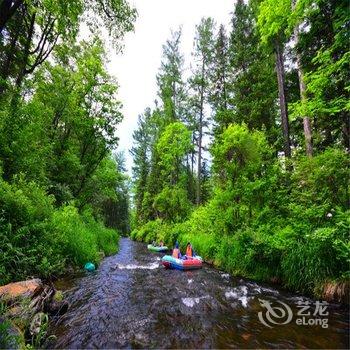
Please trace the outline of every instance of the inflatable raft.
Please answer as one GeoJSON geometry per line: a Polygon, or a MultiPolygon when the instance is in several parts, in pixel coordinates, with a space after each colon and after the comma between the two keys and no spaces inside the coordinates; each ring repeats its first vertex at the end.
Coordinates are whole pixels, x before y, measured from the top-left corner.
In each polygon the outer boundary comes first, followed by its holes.
{"type": "Polygon", "coordinates": [[[150,250],[156,252],[163,252],[168,250],[168,247],[166,246],[154,246],[151,244],[150,244],[146,247],[150,250]]]}
{"type": "Polygon", "coordinates": [[[162,259],[162,263],[165,268],[169,268],[181,270],[189,270],[198,269],[202,267],[202,258],[198,256],[196,256],[193,258],[181,259],[177,259],[169,255],[165,255],[162,259]]]}

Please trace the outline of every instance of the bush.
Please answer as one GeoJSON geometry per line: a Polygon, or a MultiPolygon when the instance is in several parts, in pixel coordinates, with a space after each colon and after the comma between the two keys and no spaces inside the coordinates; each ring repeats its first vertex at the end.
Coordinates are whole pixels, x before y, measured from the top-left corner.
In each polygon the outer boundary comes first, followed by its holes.
{"type": "MultiPolygon", "coordinates": [[[[237,127],[231,126],[223,134],[223,143],[215,145],[213,152],[221,168],[217,170],[217,184],[212,198],[203,206],[196,208],[185,222],[169,223],[159,220],[149,222],[133,233],[132,238],[149,242],[155,239],[162,239],[171,247],[177,239],[183,251],[187,242],[191,242],[195,251],[205,259],[213,261],[222,268],[232,273],[264,281],[277,280],[290,289],[317,295],[321,285],[329,281],[342,281],[349,278],[350,246],[348,235],[350,227],[350,216],[347,210],[347,186],[349,159],[345,152],[337,149],[331,149],[310,159],[304,156],[293,161],[294,170],[293,174],[284,168],[283,162],[268,161],[262,165],[263,155],[268,157],[269,152],[261,133],[250,134],[245,126],[237,127]]],[[[163,197],[169,199],[170,195],[163,197]]]]}
{"type": "Polygon", "coordinates": [[[62,248],[68,261],[76,265],[82,265],[89,261],[97,263],[100,260],[99,253],[101,251],[107,254],[111,254],[117,250],[118,234],[113,230],[105,228],[102,223],[97,222],[92,218],[91,214],[80,215],[75,207],[71,206],[66,206],[55,212],[53,216],[52,225],[52,230],[57,238],[57,242],[62,248]]]}
{"type": "Polygon", "coordinates": [[[53,207],[53,197],[47,195],[45,191],[33,182],[27,182],[19,176],[12,185],[0,179],[0,239],[1,243],[0,250],[0,284],[5,284],[11,281],[25,279],[30,276],[48,277],[53,274],[62,274],[68,264],[81,265],[88,261],[98,262],[100,258],[100,250],[106,254],[113,254],[117,249],[118,235],[116,231],[104,227],[102,223],[97,222],[90,213],[79,214],[77,209],[72,205],[57,209],[53,207]]]}
{"type": "Polygon", "coordinates": [[[297,241],[291,241],[285,252],[282,262],[283,279],[287,287],[298,290],[306,291],[312,293],[321,284],[326,281],[348,274],[349,268],[349,245],[340,238],[337,232],[336,228],[327,228],[318,228],[311,234],[306,236],[305,240],[297,241]],[[343,249],[343,254],[339,253],[339,249],[343,249]]]}
{"type": "Polygon", "coordinates": [[[9,282],[13,279],[20,279],[35,275],[41,275],[46,276],[52,272],[61,268],[62,264],[61,256],[55,256],[55,246],[52,245],[52,236],[50,235],[49,224],[54,211],[53,204],[53,198],[46,195],[45,191],[38,186],[33,182],[27,182],[21,177],[17,177],[12,185],[0,179],[0,240],[2,243],[0,247],[0,285],[9,282]]]}

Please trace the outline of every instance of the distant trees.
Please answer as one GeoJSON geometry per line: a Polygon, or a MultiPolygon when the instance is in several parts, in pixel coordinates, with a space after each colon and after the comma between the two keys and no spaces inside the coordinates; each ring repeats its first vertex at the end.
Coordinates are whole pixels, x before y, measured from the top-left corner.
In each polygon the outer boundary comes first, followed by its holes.
{"type": "MultiPolygon", "coordinates": [[[[280,156],[282,151],[287,158],[293,158],[303,151],[309,156],[322,152],[326,147],[335,146],[342,142],[344,146],[348,144],[348,108],[345,102],[347,52],[345,46],[345,10],[342,2],[307,1],[285,0],[281,1],[269,0],[244,2],[239,0],[235,6],[229,31],[222,24],[217,28],[212,18],[203,18],[196,28],[193,52],[193,61],[187,82],[183,77],[184,65],[183,56],[180,51],[181,31],[174,32],[163,48],[164,53],[159,73],[157,77],[160,101],[154,110],[148,110],[142,118],[134,137],[136,145],[132,152],[137,165],[134,170],[136,211],[142,223],[160,217],[155,207],[157,197],[164,187],[162,183],[170,176],[172,185],[183,188],[190,203],[200,205],[209,200],[215,191],[217,181],[222,181],[222,164],[217,160],[216,150],[222,147],[227,130],[234,124],[240,124],[250,132],[263,132],[267,141],[264,158],[266,162],[272,161],[271,155],[280,156]],[[164,140],[166,129],[178,121],[182,121],[191,133],[192,147],[186,148],[182,158],[171,165],[172,172],[165,174],[161,164],[164,156],[170,156],[164,140]]],[[[238,163],[246,154],[237,155],[233,149],[231,154],[225,155],[238,163]]],[[[181,216],[174,213],[168,216],[168,220],[180,220],[181,216]]],[[[236,135],[246,135],[244,130],[236,135]]],[[[288,164],[287,170],[292,171],[288,164]]]]}
{"type": "Polygon", "coordinates": [[[194,50],[193,54],[195,63],[193,74],[190,80],[190,87],[192,91],[191,101],[192,109],[194,114],[195,132],[195,137],[197,144],[198,153],[197,154],[197,174],[196,197],[196,204],[198,205],[202,203],[202,177],[202,164],[203,138],[205,130],[208,126],[208,122],[205,109],[206,104],[209,98],[210,76],[211,65],[213,60],[214,48],[214,36],[213,38],[214,23],[211,18],[203,18],[200,24],[196,28],[196,32],[194,44],[194,50]]]}

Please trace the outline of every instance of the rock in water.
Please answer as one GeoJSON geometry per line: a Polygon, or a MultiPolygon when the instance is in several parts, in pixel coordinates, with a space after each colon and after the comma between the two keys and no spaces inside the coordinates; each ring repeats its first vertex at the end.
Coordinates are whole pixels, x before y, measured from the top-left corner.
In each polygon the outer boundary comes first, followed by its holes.
{"type": "Polygon", "coordinates": [[[19,298],[29,297],[31,298],[43,289],[43,285],[40,279],[34,279],[30,280],[11,283],[0,287],[0,298],[7,300],[13,300],[19,298]]]}

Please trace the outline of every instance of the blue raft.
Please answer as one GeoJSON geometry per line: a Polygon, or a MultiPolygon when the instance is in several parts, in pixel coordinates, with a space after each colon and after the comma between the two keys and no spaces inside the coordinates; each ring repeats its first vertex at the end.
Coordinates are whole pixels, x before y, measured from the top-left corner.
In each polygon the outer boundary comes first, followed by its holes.
{"type": "Polygon", "coordinates": [[[165,268],[168,268],[180,270],[189,270],[198,269],[202,267],[202,259],[200,256],[196,256],[192,258],[181,259],[177,259],[172,256],[168,255],[165,255],[162,259],[162,263],[165,268]]]}

